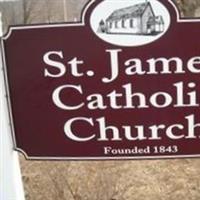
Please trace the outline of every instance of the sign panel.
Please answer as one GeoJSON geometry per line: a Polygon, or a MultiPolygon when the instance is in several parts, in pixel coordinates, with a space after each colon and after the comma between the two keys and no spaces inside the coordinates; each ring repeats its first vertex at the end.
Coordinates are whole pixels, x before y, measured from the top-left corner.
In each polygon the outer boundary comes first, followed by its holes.
{"type": "Polygon", "coordinates": [[[114,0],[96,0],[88,3],[83,12],[81,22],[64,24],[11,27],[8,33],[2,40],[2,45],[4,53],[5,71],[8,89],[10,111],[15,149],[22,152],[30,159],[130,159],[153,158],[196,157],[200,155],[200,65],[200,44],[198,39],[200,34],[200,20],[181,19],[178,10],[171,0],[114,0]]]}

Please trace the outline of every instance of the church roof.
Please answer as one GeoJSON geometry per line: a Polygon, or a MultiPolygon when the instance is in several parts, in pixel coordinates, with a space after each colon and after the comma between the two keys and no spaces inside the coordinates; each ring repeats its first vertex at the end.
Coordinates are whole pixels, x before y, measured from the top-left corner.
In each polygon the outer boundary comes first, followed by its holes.
{"type": "Polygon", "coordinates": [[[125,8],[119,9],[113,12],[106,20],[107,21],[119,20],[125,18],[123,19],[127,18],[132,17],[137,17],[142,15],[147,7],[147,6],[151,6],[152,5],[148,2],[144,2],[146,3],[142,3],[131,6],[125,8]]]}

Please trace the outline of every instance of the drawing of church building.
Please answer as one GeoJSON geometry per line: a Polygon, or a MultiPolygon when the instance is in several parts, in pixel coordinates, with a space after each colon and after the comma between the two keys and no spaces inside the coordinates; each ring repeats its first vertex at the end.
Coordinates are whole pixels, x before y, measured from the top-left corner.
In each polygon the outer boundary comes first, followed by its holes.
{"type": "Polygon", "coordinates": [[[164,30],[164,21],[162,16],[156,16],[154,12],[150,2],[146,1],[145,2],[124,8],[116,10],[104,21],[102,19],[99,25],[99,31],[106,33],[126,34],[151,35],[157,34],[163,32],[164,30]]]}

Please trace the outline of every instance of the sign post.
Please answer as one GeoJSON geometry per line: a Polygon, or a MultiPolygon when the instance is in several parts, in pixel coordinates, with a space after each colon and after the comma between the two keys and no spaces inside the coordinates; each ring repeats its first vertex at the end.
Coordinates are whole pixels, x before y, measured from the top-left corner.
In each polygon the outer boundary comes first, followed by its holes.
{"type": "MultiPolygon", "coordinates": [[[[20,169],[18,154],[14,149],[13,144],[12,137],[10,129],[10,123],[8,113],[7,96],[5,90],[2,59],[2,52],[0,52],[1,59],[0,60],[0,94],[0,122],[1,127],[0,132],[0,175],[1,179],[0,184],[0,199],[5,200],[23,200],[25,199],[24,194],[21,174],[20,169]]],[[[2,35],[2,24],[0,19],[0,32],[2,35]]]]}

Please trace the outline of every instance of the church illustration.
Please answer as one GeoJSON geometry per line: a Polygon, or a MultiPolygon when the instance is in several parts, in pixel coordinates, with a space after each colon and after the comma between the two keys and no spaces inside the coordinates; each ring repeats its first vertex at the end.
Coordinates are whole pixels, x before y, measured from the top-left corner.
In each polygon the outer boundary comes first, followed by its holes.
{"type": "Polygon", "coordinates": [[[164,31],[164,21],[162,16],[160,15],[156,16],[152,7],[151,3],[147,1],[143,2],[145,3],[135,4],[135,5],[120,9],[113,11],[113,13],[105,19],[100,21],[99,24],[98,32],[100,33],[117,34],[125,34],[146,35],[156,35],[164,31]]]}

